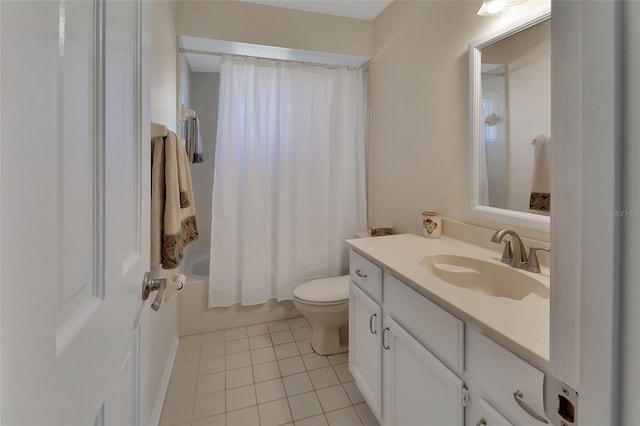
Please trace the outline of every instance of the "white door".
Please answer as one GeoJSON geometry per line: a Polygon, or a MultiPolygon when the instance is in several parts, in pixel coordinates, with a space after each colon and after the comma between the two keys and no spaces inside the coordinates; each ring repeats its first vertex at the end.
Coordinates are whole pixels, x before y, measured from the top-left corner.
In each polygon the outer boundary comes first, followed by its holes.
{"type": "Polygon", "coordinates": [[[140,360],[144,357],[141,341],[147,310],[141,300],[141,281],[149,263],[149,171],[148,88],[143,73],[148,39],[146,6],[140,1],[0,1],[1,109],[1,195],[0,232],[2,304],[0,424],[5,425],[136,425],[140,423],[140,360]]]}
{"type": "Polygon", "coordinates": [[[382,417],[382,377],[381,328],[382,320],[381,307],[352,282],[349,282],[349,368],[357,383],[359,389],[378,419],[382,417]]]}
{"type": "Polygon", "coordinates": [[[432,354],[390,317],[385,315],[382,341],[383,345],[384,396],[383,400],[385,424],[408,426],[464,426],[464,411],[462,403],[463,382],[432,354]]]}

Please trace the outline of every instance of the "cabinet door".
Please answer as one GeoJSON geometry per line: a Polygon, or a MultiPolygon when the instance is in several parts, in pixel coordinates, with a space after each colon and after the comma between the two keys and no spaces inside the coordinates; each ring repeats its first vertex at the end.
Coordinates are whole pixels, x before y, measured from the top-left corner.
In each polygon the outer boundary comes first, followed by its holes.
{"type": "Polygon", "coordinates": [[[352,374],[360,391],[377,417],[381,419],[382,409],[382,396],[381,389],[382,369],[381,326],[382,322],[380,306],[351,281],[349,287],[349,367],[352,374]]]}
{"type": "Polygon", "coordinates": [[[469,426],[512,426],[512,424],[487,402],[483,398],[478,396],[473,398],[472,401],[466,425],[469,426]]]}
{"type": "Polygon", "coordinates": [[[387,425],[418,426],[462,426],[464,419],[462,400],[463,382],[432,354],[391,318],[386,316],[384,320],[383,338],[384,386],[384,420],[387,425]]]}

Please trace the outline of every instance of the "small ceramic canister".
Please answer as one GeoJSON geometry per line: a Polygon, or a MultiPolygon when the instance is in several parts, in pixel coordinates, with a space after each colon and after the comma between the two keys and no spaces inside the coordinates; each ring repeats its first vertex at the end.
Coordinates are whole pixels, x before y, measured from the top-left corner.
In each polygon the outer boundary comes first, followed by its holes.
{"type": "Polygon", "coordinates": [[[438,212],[434,212],[428,211],[422,213],[423,217],[422,223],[424,236],[431,239],[436,239],[440,238],[441,234],[442,226],[441,214],[438,212]]]}

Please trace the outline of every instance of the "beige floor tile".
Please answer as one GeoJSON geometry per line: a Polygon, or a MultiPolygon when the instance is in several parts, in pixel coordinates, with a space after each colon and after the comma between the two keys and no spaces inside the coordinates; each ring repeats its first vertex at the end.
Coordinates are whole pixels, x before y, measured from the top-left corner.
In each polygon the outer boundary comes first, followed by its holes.
{"type": "Polygon", "coordinates": [[[251,367],[239,368],[241,369],[230,370],[226,371],[226,389],[230,389],[239,387],[249,385],[253,383],[253,372],[251,367]]]}
{"type": "Polygon", "coordinates": [[[277,359],[281,359],[288,358],[299,355],[298,349],[296,344],[292,342],[281,345],[274,346],[274,348],[277,359]]]}
{"type": "Polygon", "coordinates": [[[173,425],[192,420],[194,401],[193,399],[187,400],[164,403],[160,424],[163,426],[173,425]]]}
{"type": "Polygon", "coordinates": [[[178,364],[173,366],[170,378],[171,381],[181,380],[195,377],[198,375],[198,371],[199,361],[185,362],[187,363],[178,364]]]}
{"type": "Polygon", "coordinates": [[[248,336],[247,327],[239,327],[237,328],[229,329],[225,331],[225,340],[228,341],[232,340],[236,340],[249,337],[248,336]]]}
{"type": "Polygon", "coordinates": [[[287,322],[288,321],[278,321],[274,322],[269,322],[268,325],[269,332],[272,333],[288,330],[289,330],[289,326],[287,322]]]}
{"type": "Polygon", "coordinates": [[[191,362],[199,361],[201,349],[199,345],[198,347],[192,347],[182,348],[177,350],[176,357],[174,363],[174,365],[191,362]]]}
{"type": "Polygon", "coordinates": [[[254,385],[250,385],[232,389],[228,389],[226,392],[226,411],[232,411],[247,407],[252,406],[257,404],[254,385]]]}
{"type": "Polygon", "coordinates": [[[325,417],[325,415],[319,415],[317,416],[316,416],[301,420],[295,422],[295,426],[328,426],[328,423],[325,417]]]}
{"type": "Polygon", "coordinates": [[[349,370],[348,365],[349,364],[346,363],[342,364],[334,365],[333,367],[338,377],[342,383],[346,383],[354,380],[354,379],[349,370]]]}
{"type": "Polygon", "coordinates": [[[297,355],[297,357],[288,358],[279,360],[278,363],[282,376],[285,376],[299,373],[305,371],[305,367],[301,357],[297,355]]]}
{"type": "Polygon", "coordinates": [[[267,335],[261,335],[257,336],[249,337],[249,345],[251,350],[270,347],[273,346],[270,335],[266,334],[267,335]]]}
{"type": "Polygon", "coordinates": [[[351,402],[348,397],[346,393],[341,385],[337,385],[331,387],[320,389],[316,391],[324,412],[334,411],[335,410],[346,407],[351,405],[351,402]]]}
{"type": "Polygon", "coordinates": [[[265,381],[270,380],[281,377],[280,371],[278,365],[276,361],[266,363],[253,366],[254,380],[256,383],[265,381]]]}
{"type": "Polygon", "coordinates": [[[265,348],[257,349],[250,351],[251,357],[251,361],[254,365],[277,360],[276,359],[275,351],[273,347],[269,347],[265,348]]]}
{"type": "Polygon", "coordinates": [[[275,400],[281,399],[286,397],[285,391],[282,380],[279,378],[276,379],[255,384],[257,401],[259,404],[275,400]]]}
{"type": "Polygon", "coordinates": [[[314,352],[309,340],[304,340],[300,341],[297,341],[296,344],[300,354],[305,354],[312,353],[314,352]]]}
{"type": "Polygon", "coordinates": [[[226,366],[225,365],[226,370],[231,370],[244,367],[247,367],[251,365],[251,361],[250,352],[241,352],[233,354],[228,355],[227,354],[225,358],[226,366]]]}
{"type": "Polygon", "coordinates": [[[204,360],[201,360],[198,372],[200,376],[212,374],[225,371],[225,359],[224,355],[219,357],[216,357],[204,360]]]}
{"type": "Polygon", "coordinates": [[[259,418],[258,413],[257,406],[252,406],[246,408],[226,413],[226,426],[260,426],[259,418]]]}
{"type": "Polygon", "coordinates": [[[374,415],[366,403],[362,403],[364,404],[359,404],[355,406],[355,408],[362,422],[366,426],[380,426],[374,415]]]}
{"type": "Polygon", "coordinates": [[[295,329],[309,326],[309,322],[303,317],[299,317],[287,320],[289,326],[292,330],[295,329]]]}
{"type": "Polygon", "coordinates": [[[260,421],[260,426],[275,426],[282,425],[292,420],[292,416],[286,399],[277,400],[258,405],[260,421]]]}
{"type": "Polygon", "coordinates": [[[315,392],[310,392],[293,396],[288,398],[289,403],[294,420],[298,420],[317,415],[322,413],[322,409],[315,392]]]}
{"type": "Polygon", "coordinates": [[[203,335],[199,334],[198,335],[186,336],[180,338],[178,350],[181,350],[189,348],[198,348],[202,346],[203,339],[203,335]]]}
{"type": "Polygon", "coordinates": [[[168,387],[167,392],[165,399],[165,403],[183,400],[194,400],[196,393],[196,380],[198,380],[195,377],[187,379],[177,380],[170,382],[168,387]]]}
{"type": "Polygon", "coordinates": [[[343,386],[349,397],[353,405],[359,404],[365,401],[356,384],[354,380],[353,382],[344,383],[343,386]]]}
{"type": "Polygon", "coordinates": [[[292,330],[292,333],[295,341],[310,339],[312,335],[312,328],[310,327],[302,327],[304,328],[300,328],[292,330]]]}
{"type": "Polygon", "coordinates": [[[287,343],[294,342],[294,338],[292,332],[289,330],[279,332],[271,333],[271,340],[273,341],[273,345],[281,345],[287,343]]]}
{"type": "Polygon", "coordinates": [[[328,359],[328,357],[319,355],[315,353],[308,354],[302,355],[303,360],[307,370],[311,370],[319,368],[326,367],[330,365],[328,359]]]}
{"type": "Polygon", "coordinates": [[[221,415],[212,416],[198,420],[194,420],[191,424],[191,426],[225,426],[226,420],[225,414],[219,414],[221,415]]]}
{"type": "Polygon", "coordinates": [[[358,415],[353,407],[346,407],[329,413],[325,413],[330,426],[358,426],[362,425],[362,424],[358,415]]]}
{"type": "Polygon", "coordinates": [[[341,354],[331,355],[328,357],[331,364],[334,365],[345,363],[347,363],[349,354],[350,353],[346,352],[341,354]]]}
{"type": "Polygon", "coordinates": [[[262,335],[269,334],[268,326],[265,322],[264,324],[260,324],[249,326],[247,328],[248,333],[248,337],[250,337],[262,335]]]}
{"type": "Polygon", "coordinates": [[[222,391],[225,389],[225,372],[220,372],[209,375],[203,376],[199,376],[198,379],[196,389],[196,395],[200,396],[211,393],[222,391]]]}
{"type": "Polygon", "coordinates": [[[307,372],[300,373],[284,377],[283,380],[287,396],[291,396],[299,394],[308,392],[313,390],[313,386],[311,381],[307,372]]]}
{"type": "Polygon", "coordinates": [[[231,354],[241,352],[249,351],[249,345],[248,338],[242,338],[237,340],[232,340],[226,341],[226,354],[231,354]]]}
{"type": "Polygon", "coordinates": [[[225,413],[225,392],[217,392],[215,393],[207,394],[196,398],[194,407],[193,416],[194,419],[200,419],[225,413]]]}
{"type": "Polygon", "coordinates": [[[217,342],[211,343],[203,344],[201,352],[201,359],[206,359],[214,357],[219,356],[225,355],[225,342],[217,342]]]}
{"type": "Polygon", "coordinates": [[[334,371],[331,367],[326,367],[318,369],[309,371],[309,375],[315,389],[320,389],[336,385],[340,383],[338,378],[334,371]]]}
{"type": "Polygon", "coordinates": [[[224,342],[225,340],[225,331],[216,331],[218,332],[213,332],[204,334],[203,337],[203,344],[208,344],[220,342],[224,342]]]}

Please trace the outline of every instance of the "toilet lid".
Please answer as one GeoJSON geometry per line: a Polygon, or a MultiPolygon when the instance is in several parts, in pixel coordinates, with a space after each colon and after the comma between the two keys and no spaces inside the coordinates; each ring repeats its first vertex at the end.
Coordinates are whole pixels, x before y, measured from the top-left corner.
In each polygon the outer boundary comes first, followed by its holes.
{"type": "Polygon", "coordinates": [[[294,290],[294,296],[301,300],[314,303],[330,303],[343,302],[347,300],[349,296],[348,291],[349,275],[336,277],[324,278],[308,281],[298,286],[294,290]]]}

